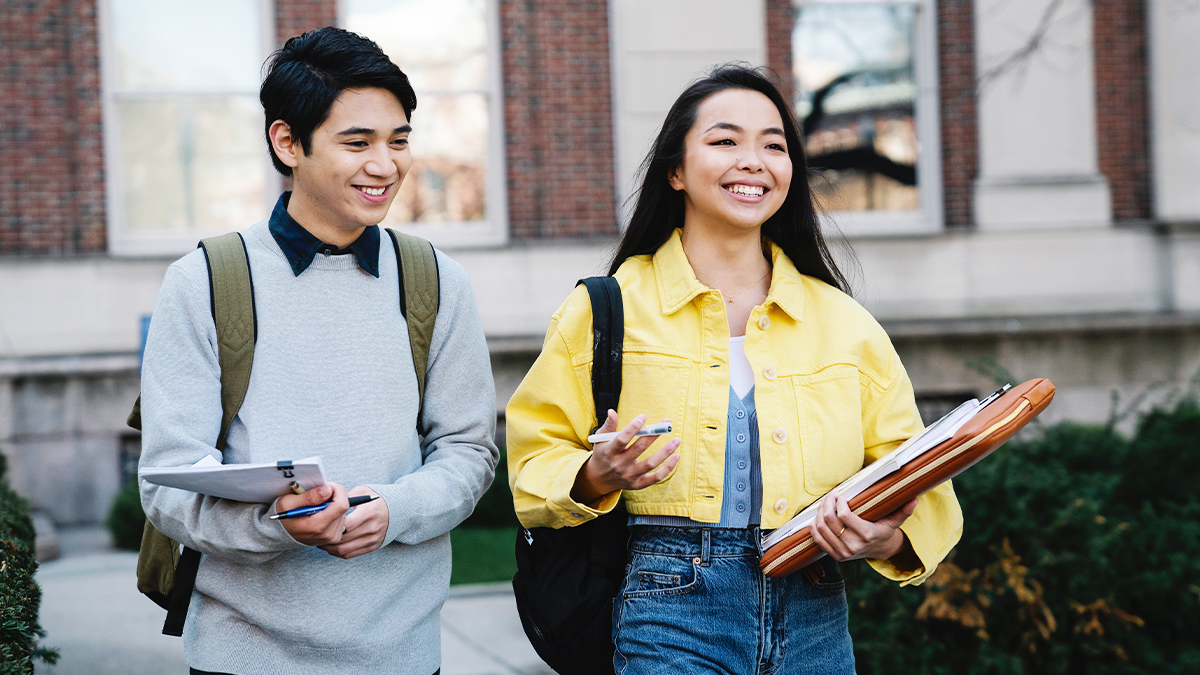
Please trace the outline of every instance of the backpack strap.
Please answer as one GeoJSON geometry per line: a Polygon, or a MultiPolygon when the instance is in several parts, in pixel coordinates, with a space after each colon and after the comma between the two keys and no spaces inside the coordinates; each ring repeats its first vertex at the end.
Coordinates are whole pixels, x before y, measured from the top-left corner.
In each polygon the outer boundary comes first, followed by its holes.
{"type": "Polygon", "coordinates": [[[216,328],[221,385],[222,421],[216,444],[217,450],[224,450],[230,428],[241,407],[248,389],[257,330],[256,313],[252,280],[245,244],[240,233],[234,232],[202,240],[200,246],[204,252],[209,269],[211,310],[216,328]]]}
{"type": "Polygon", "coordinates": [[[592,390],[598,428],[603,425],[608,409],[617,410],[622,384],[622,363],[624,326],[622,297],[620,286],[612,276],[582,278],[576,285],[584,284],[588,291],[592,306],[593,338],[592,390]]]}
{"type": "Polygon", "coordinates": [[[407,323],[413,362],[417,380],[420,404],[423,410],[424,392],[431,342],[440,300],[440,275],[433,246],[426,240],[387,227],[395,251],[399,268],[400,299],[401,311],[407,323]]]}
{"type": "MultiPolygon", "coordinates": [[[[203,250],[209,270],[211,310],[216,328],[221,387],[222,420],[215,446],[219,450],[225,449],[230,428],[241,407],[248,389],[257,330],[252,278],[244,241],[238,232],[201,240],[200,246],[203,250]]],[[[184,546],[175,564],[170,594],[166,603],[167,614],[162,631],[164,635],[181,636],[186,618],[201,556],[199,551],[184,546]]],[[[168,539],[168,545],[172,553],[178,544],[168,539]]]]}

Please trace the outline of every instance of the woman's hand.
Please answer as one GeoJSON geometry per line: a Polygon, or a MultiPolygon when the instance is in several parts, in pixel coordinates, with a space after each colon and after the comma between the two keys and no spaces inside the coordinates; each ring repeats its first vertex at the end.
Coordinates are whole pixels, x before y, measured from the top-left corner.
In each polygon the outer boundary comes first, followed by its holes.
{"type": "Polygon", "coordinates": [[[834,490],[823,498],[810,531],[816,545],[836,560],[841,562],[863,558],[886,560],[900,553],[904,549],[906,537],[899,527],[913,512],[918,502],[914,499],[879,521],[871,522],[860,518],[851,511],[846,501],[834,490]]]}
{"type": "MultiPolygon", "coordinates": [[[[592,454],[582,467],[577,475],[571,494],[572,499],[582,504],[589,504],[612,492],[620,490],[638,490],[660,482],[665,479],[678,463],[679,457],[676,451],[680,445],[680,439],[676,438],[669,441],[658,451],[644,461],[638,461],[638,457],[656,440],[657,436],[640,437],[630,445],[634,435],[646,422],[646,415],[638,415],[611,441],[594,445],[592,454]]],[[[597,434],[616,431],[618,423],[616,412],[610,409],[603,425],[598,429],[597,434]]]]}

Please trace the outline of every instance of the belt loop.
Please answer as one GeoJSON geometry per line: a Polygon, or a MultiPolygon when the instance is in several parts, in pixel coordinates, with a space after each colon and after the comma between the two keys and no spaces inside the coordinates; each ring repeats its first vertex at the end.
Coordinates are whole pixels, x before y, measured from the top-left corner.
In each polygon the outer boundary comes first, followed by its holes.
{"type": "Polygon", "coordinates": [[[705,527],[702,531],[701,554],[701,564],[707,566],[710,560],[711,538],[711,529],[705,527]]]}

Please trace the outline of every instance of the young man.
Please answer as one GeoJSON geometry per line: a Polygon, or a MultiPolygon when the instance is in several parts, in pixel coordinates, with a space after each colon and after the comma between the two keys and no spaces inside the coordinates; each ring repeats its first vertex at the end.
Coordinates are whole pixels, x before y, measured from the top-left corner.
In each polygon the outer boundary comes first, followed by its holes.
{"type": "Polygon", "coordinates": [[[249,388],[222,455],[214,448],[222,414],[217,345],[205,255],[197,250],[170,266],[156,305],[143,365],[143,466],[186,466],[212,453],[227,464],[274,461],[320,455],[330,485],[258,506],[142,483],[142,501],[149,519],[162,533],[203,553],[183,637],[192,673],[396,673],[430,675],[440,666],[439,612],[447,594],[450,571],[450,530],[468,516],[492,479],[499,452],[494,444],[495,405],[489,358],[468,278],[459,264],[437,252],[440,297],[421,407],[406,323],[400,311],[397,259],[387,234],[378,229],[411,163],[408,139],[415,96],[407,78],[372,41],[342,30],[325,28],[290,40],[272,59],[261,93],[272,160],[295,187],[281,196],[269,219],[243,231],[257,314],[257,335],[249,388]],[[271,521],[275,513],[332,500],[318,515],[271,521]],[[375,493],[383,497],[349,512],[347,497],[375,493]]]}

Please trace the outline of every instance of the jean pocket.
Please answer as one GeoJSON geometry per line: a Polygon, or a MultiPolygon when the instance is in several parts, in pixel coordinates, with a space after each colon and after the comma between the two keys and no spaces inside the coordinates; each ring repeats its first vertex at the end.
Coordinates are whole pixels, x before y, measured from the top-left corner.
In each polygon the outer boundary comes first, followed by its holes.
{"type": "Polygon", "coordinates": [[[840,571],[838,562],[827,556],[824,556],[802,570],[801,576],[809,586],[818,591],[839,592],[845,590],[845,580],[840,571]]]}
{"type": "Polygon", "coordinates": [[[702,583],[699,567],[692,558],[640,554],[634,553],[626,577],[623,596],[627,598],[664,596],[690,593],[699,588],[702,583]]]}

